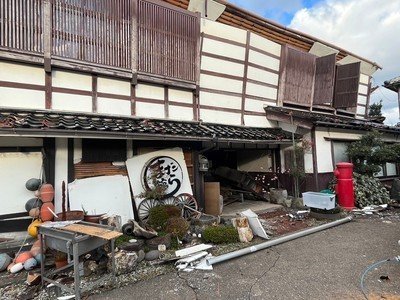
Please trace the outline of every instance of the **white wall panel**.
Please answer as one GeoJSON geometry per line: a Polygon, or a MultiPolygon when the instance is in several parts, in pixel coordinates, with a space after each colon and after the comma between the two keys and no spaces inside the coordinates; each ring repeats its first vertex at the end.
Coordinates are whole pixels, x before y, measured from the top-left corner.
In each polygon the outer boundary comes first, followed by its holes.
{"type": "Polygon", "coordinates": [[[279,71],[279,69],[280,61],[277,59],[252,50],[250,50],[249,53],[249,62],[254,63],[258,65],[266,67],[274,70],[279,71]]]}
{"type": "Polygon", "coordinates": [[[224,60],[203,56],[202,59],[201,65],[201,69],[230,75],[243,77],[244,73],[244,64],[242,64],[231,62],[224,60]]]}
{"type": "Polygon", "coordinates": [[[252,33],[251,32],[250,41],[250,45],[270,53],[276,55],[276,56],[280,56],[281,52],[281,45],[279,44],[264,38],[256,34],[252,33]]]}
{"type": "Polygon", "coordinates": [[[241,105],[242,101],[241,97],[232,96],[219,94],[215,94],[201,91],[200,94],[200,104],[203,105],[214,106],[219,107],[223,107],[235,109],[241,109],[241,105]]]}
{"type": "Polygon", "coordinates": [[[129,81],[117,80],[108,78],[98,77],[97,82],[97,88],[98,92],[107,93],[113,94],[130,96],[130,92],[131,84],[129,81]]]}
{"type": "Polygon", "coordinates": [[[52,86],[57,87],[75,89],[89,91],[93,90],[92,89],[92,76],[79,73],[62,71],[58,70],[54,70],[53,72],[52,70],[52,86]]]}
{"type": "Polygon", "coordinates": [[[213,76],[202,74],[200,76],[200,86],[203,88],[207,88],[226,91],[240,93],[242,93],[243,84],[242,81],[224,78],[213,76]]]}
{"type": "Polygon", "coordinates": [[[244,30],[220,23],[204,19],[202,19],[201,22],[201,31],[207,34],[208,34],[220,37],[234,41],[242,43],[246,43],[247,32],[244,30]]]}
{"type": "Polygon", "coordinates": [[[357,103],[360,104],[366,105],[367,101],[367,97],[366,96],[358,95],[357,103]]]}
{"type": "Polygon", "coordinates": [[[247,83],[246,92],[246,94],[255,96],[268,98],[271,99],[277,99],[277,90],[278,89],[265,86],[258,85],[253,83],[247,83]]]}
{"type": "Polygon", "coordinates": [[[187,107],[183,107],[179,106],[169,105],[169,117],[170,119],[187,121],[191,121],[194,119],[193,116],[193,108],[187,107]]]}
{"type": "Polygon", "coordinates": [[[0,87],[0,107],[28,108],[31,109],[45,109],[45,92],[41,91],[22,89],[14,88],[0,87]]]}
{"type": "Polygon", "coordinates": [[[62,181],[65,181],[66,185],[68,182],[68,139],[64,138],[56,138],[55,145],[56,149],[55,150],[55,185],[54,187],[55,191],[54,202],[56,214],[62,211],[62,181]]]}
{"type": "Polygon", "coordinates": [[[369,76],[361,73],[360,76],[360,82],[366,84],[370,83],[369,82],[369,76]]]}
{"type": "Polygon", "coordinates": [[[204,109],[200,109],[200,119],[201,119],[205,122],[218,123],[222,124],[235,125],[240,125],[241,123],[241,114],[239,113],[225,112],[214,110],[204,109]]]}
{"type": "Polygon", "coordinates": [[[320,173],[332,172],[333,170],[332,156],[331,145],[331,141],[328,141],[324,139],[325,136],[329,136],[325,130],[324,131],[316,130],[315,134],[316,142],[316,148],[318,171],[320,173]]]}
{"type": "Polygon", "coordinates": [[[277,74],[249,66],[248,69],[247,78],[263,82],[274,85],[278,85],[279,81],[279,75],[277,74]]]}
{"type": "Polygon", "coordinates": [[[137,84],[136,87],[136,97],[153,99],[164,100],[164,87],[160,86],[144,84],[137,84]]]}
{"type": "Polygon", "coordinates": [[[130,101],[114,99],[104,98],[99,97],[97,100],[97,107],[98,113],[110,114],[121,115],[131,115],[131,105],[130,101]]]}
{"type": "Polygon", "coordinates": [[[214,53],[212,54],[220,55],[226,57],[242,60],[244,60],[245,56],[245,47],[234,45],[229,44],[222,42],[213,40],[211,39],[205,38],[203,39],[202,50],[203,52],[214,53]]]}
{"type": "Polygon", "coordinates": [[[0,61],[0,81],[18,82],[30,84],[45,85],[45,73],[43,67],[39,67],[35,66],[9,62],[0,61]]]}
{"type": "Polygon", "coordinates": [[[192,104],[193,102],[193,94],[191,91],[187,91],[169,88],[168,94],[169,101],[192,104]]]}
{"type": "Polygon", "coordinates": [[[92,112],[92,96],[75,95],[62,93],[52,93],[52,109],[59,110],[69,111],[86,112],[92,112]]]}
{"type": "Polygon", "coordinates": [[[364,94],[367,95],[368,93],[368,87],[364,85],[362,85],[360,84],[358,89],[358,93],[364,94]]]}
{"type": "Polygon", "coordinates": [[[365,113],[365,107],[361,106],[357,106],[357,110],[356,113],[360,115],[364,115],[365,113]]]}
{"type": "Polygon", "coordinates": [[[246,98],[245,103],[245,109],[246,111],[261,112],[265,113],[264,108],[264,106],[267,105],[275,105],[270,103],[272,102],[258,100],[246,98]]]}
{"type": "Polygon", "coordinates": [[[245,126],[256,127],[265,127],[269,128],[274,127],[273,123],[267,120],[268,119],[264,116],[245,115],[247,114],[244,115],[244,120],[245,126]]]}
{"type": "Polygon", "coordinates": [[[137,102],[136,103],[136,116],[140,117],[159,118],[165,118],[164,109],[164,104],[149,103],[137,102]]]}

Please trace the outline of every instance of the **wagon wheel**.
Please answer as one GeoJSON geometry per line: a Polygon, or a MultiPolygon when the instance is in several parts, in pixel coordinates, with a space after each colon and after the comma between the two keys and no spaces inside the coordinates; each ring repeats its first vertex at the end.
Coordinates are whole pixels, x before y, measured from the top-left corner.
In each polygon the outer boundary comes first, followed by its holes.
{"type": "Polygon", "coordinates": [[[176,206],[177,205],[182,208],[184,218],[188,218],[196,214],[197,215],[198,208],[198,204],[195,198],[191,195],[187,193],[183,193],[176,196],[177,202],[176,206]]]}
{"type": "Polygon", "coordinates": [[[154,207],[160,205],[160,203],[158,200],[152,199],[146,199],[141,202],[138,207],[138,216],[141,221],[146,221],[149,215],[149,210],[154,207]]]}
{"type": "Polygon", "coordinates": [[[172,196],[165,198],[161,200],[162,204],[165,205],[171,205],[178,206],[179,202],[179,201],[175,196],[172,196]]]}

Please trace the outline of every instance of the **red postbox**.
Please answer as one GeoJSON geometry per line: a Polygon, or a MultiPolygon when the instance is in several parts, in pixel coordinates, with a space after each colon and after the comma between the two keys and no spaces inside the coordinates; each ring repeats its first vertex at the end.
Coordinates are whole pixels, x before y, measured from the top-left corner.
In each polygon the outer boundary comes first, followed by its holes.
{"type": "Polygon", "coordinates": [[[353,163],[342,162],[337,164],[334,173],[337,179],[336,189],[336,193],[338,198],[338,202],[341,207],[348,210],[352,210],[354,207],[354,195],[353,172],[353,163]]]}

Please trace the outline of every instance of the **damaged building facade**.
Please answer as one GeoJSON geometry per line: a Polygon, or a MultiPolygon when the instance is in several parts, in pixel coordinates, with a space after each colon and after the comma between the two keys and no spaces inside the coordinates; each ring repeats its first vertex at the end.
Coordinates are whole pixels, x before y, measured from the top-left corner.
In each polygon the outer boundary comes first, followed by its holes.
{"type": "MultiPolygon", "coordinates": [[[[189,186],[200,207],[204,207],[204,183],[215,179],[212,172],[221,167],[246,172],[267,181],[287,169],[293,157],[292,137],[309,141],[310,148],[300,159],[307,175],[304,189],[319,191],[331,179],[336,162],[347,159],[343,156],[346,143],[357,139],[368,130],[375,128],[385,133],[387,141],[397,141],[398,130],[367,120],[372,74],[380,67],[374,63],[327,43],[268,21],[227,3],[214,1],[164,0],[75,1],[71,0],[0,0],[0,20],[0,179],[3,196],[13,198],[0,208],[0,218],[15,226],[13,218],[25,216],[24,207],[26,201],[34,196],[23,188],[27,178],[40,176],[55,186],[55,210],[61,211],[61,183],[103,176],[128,176],[126,160],[164,149],[181,149],[189,181],[189,186]],[[209,162],[208,170],[201,165],[204,158],[209,162]]],[[[397,165],[387,164],[382,170],[382,176],[398,176],[397,165]]]]}

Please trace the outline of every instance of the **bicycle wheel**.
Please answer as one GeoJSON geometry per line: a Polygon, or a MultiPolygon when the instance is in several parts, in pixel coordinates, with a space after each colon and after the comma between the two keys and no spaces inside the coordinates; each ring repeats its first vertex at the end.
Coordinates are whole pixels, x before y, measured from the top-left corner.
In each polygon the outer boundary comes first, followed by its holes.
{"type": "Polygon", "coordinates": [[[138,215],[140,220],[143,221],[147,220],[147,219],[149,215],[149,210],[154,207],[160,205],[160,203],[158,200],[150,199],[146,199],[141,202],[138,207],[138,215]]]}
{"type": "Polygon", "coordinates": [[[195,198],[191,195],[187,193],[183,193],[176,196],[177,201],[177,205],[181,207],[182,210],[183,208],[183,216],[184,218],[188,218],[195,214],[196,214],[196,212],[192,210],[198,210],[198,204],[195,198]]]}

